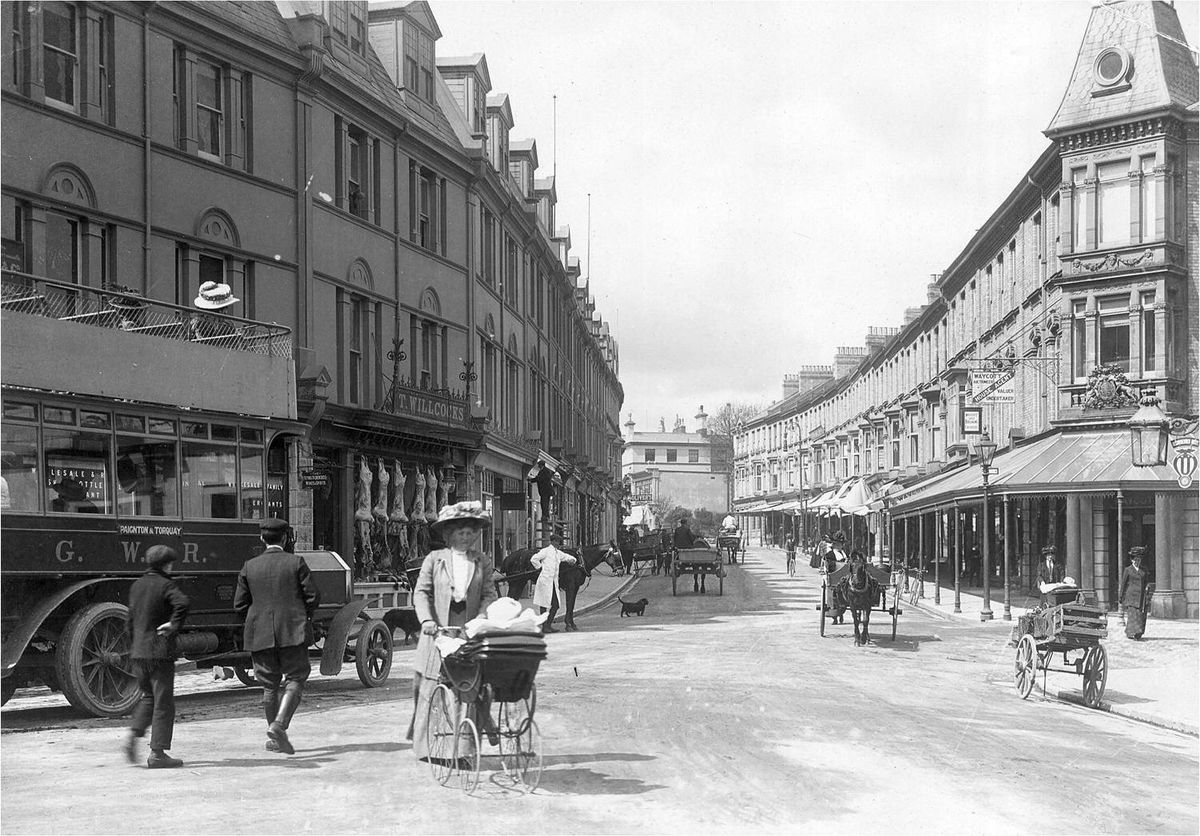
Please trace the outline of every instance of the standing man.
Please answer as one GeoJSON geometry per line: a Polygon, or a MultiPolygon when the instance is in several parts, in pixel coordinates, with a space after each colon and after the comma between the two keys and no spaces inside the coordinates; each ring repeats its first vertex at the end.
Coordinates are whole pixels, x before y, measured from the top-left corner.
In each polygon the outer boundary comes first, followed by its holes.
{"type": "Polygon", "coordinates": [[[534,471],[528,479],[537,486],[541,508],[542,520],[549,520],[551,516],[551,502],[554,492],[553,473],[550,468],[546,466],[545,462],[539,460],[534,471]]]}
{"type": "Polygon", "coordinates": [[[284,550],[289,525],[281,519],[269,518],[260,522],[260,536],[266,551],[246,562],[239,574],[234,609],[244,621],[244,649],[250,652],[257,681],[263,686],[263,708],[268,725],[266,750],[295,754],[286,732],[301,701],[303,685],[312,671],[307,651],[311,634],[308,622],[319,603],[319,593],[303,559],[284,550]]]}
{"type": "Polygon", "coordinates": [[[575,564],[577,561],[575,557],[561,550],[562,536],[556,533],[549,536],[550,544],[533,555],[530,559],[531,566],[541,570],[534,591],[533,602],[543,612],[550,611],[543,625],[543,633],[557,632],[551,625],[560,603],[566,599],[559,578],[560,564],[575,564]]]}
{"type": "Polygon", "coordinates": [[[1124,569],[1120,582],[1118,600],[1125,610],[1125,634],[1128,639],[1141,640],[1145,629],[1146,617],[1146,595],[1148,584],[1148,573],[1142,568],[1141,563],[1146,551],[1146,546],[1133,546],[1129,551],[1130,565],[1124,569]]]}
{"type": "Polygon", "coordinates": [[[164,545],[154,545],[146,553],[148,569],[131,587],[127,627],[131,640],[131,663],[140,689],[140,698],[134,709],[130,731],[124,750],[130,762],[137,761],[137,741],[151,727],[151,752],[146,765],[151,769],[181,767],[183,762],[166,754],[171,747],[175,714],[174,687],[176,636],[188,613],[189,601],[169,575],[177,556],[176,550],[164,545]]]}
{"type": "Polygon", "coordinates": [[[1055,562],[1056,552],[1055,546],[1049,545],[1042,548],[1043,561],[1038,570],[1039,589],[1041,593],[1041,603],[1045,605],[1050,603],[1048,593],[1063,582],[1063,569],[1055,562]]]}

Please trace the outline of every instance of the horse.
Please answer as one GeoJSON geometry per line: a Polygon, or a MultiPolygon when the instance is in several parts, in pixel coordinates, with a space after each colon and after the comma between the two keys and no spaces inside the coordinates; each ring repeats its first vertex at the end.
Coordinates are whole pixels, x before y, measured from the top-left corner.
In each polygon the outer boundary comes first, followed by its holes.
{"type": "Polygon", "coordinates": [[[842,601],[852,614],[856,646],[866,646],[869,640],[869,625],[871,608],[880,600],[880,589],[878,581],[868,572],[866,562],[861,554],[856,553],[851,556],[848,566],[849,574],[835,586],[835,607],[842,601]]]}
{"type": "MultiPolygon", "coordinates": [[[[601,563],[607,563],[616,574],[624,570],[619,549],[612,540],[605,543],[589,545],[581,548],[564,548],[563,551],[577,558],[578,562],[574,565],[563,563],[559,569],[559,581],[566,600],[559,603],[564,607],[564,626],[569,631],[577,630],[574,618],[574,608],[578,592],[590,577],[593,569],[601,563]]],[[[501,571],[508,583],[508,597],[520,600],[529,583],[537,578],[539,570],[533,568],[530,559],[539,549],[528,547],[514,550],[502,560],[501,571]]],[[[552,607],[546,624],[551,623],[558,607],[552,607]]]]}

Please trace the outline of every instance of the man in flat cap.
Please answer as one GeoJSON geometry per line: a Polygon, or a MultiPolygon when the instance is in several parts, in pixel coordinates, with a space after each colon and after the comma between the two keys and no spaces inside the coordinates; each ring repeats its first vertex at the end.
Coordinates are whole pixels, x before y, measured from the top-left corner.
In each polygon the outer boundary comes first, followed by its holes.
{"type": "Polygon", "coordinates": [[[266,749],[293,755],[294,751],[287,734],[290,722],[301,701],[304,683],[310,674],[308,621],[319,604],[319,593],[303,559],[285,550],[289,527],[284,520],[269,518],[260,522],[260,537],[266,550],[245,563],[239,575],[233,608],[244,621],[244,649],[250,651],[256,679],[263,686],[263,708],[268,727],[266,749]]]}
{"type": "Polygon", "coordinates": [[[175,638],[188,613],[189,601],[169,575],[177,556],[176,550],[164,545],[154,545],[146,553],[147,571],[131,586],[127,628],[131,641],[131,664],[139,685],[140,697],[134,709],[129,735],[124,746],[127,758],[135,764],[137,760],[137,742],[150,727],[151,731],[151,752],[146,764],[151,769],[181,767],[183,762],[166,754],[171,747],[175,714],[174,685],[176,646],[175,638]]]}
{"type": "Polygon", "coordinates": [[[1056,550],[1054,546],[1048,545],[1042,548],[1043,561],[1039,567],[1037,575],[1041,594],[1041,604],[1046,605],[1051,603],[1049,593],[1063,582],[1064,578],[1063,569],[1056,561],[1056,550]]]}

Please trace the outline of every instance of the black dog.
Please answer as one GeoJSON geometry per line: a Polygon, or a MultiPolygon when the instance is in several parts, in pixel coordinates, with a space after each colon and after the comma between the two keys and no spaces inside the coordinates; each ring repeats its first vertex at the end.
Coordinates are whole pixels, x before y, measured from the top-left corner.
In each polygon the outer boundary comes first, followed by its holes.
{"type": "Polygon", "coordinates": [[[384,620],[389,629],[393,631],[398,627],[404,631],[404,645],[409,644],[410,640],[420,635],[421,626],[414,609],[398,609],[390,611],[385,615],[384,620]]]}
{"type": "Polygon", "coordinates": [[[621,617],[636,615],[643,616],[646,605],[650,602],[645,597],[635,602],[627,602],[620,598],[618,598],[621,604],[621,617]]]}

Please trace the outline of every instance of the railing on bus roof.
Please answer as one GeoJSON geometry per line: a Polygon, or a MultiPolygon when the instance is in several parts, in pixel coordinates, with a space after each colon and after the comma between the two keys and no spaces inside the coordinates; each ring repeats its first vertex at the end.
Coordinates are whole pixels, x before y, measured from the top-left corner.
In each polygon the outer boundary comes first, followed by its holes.
{"type": "Polygon", "coordinates": [[[285,358],[292,357],[291,329],[274,323],[269,324],[210,311],[195,309],[147,298],[127,289],[111,285],[104,288],[96,288],[57,281],[16,271],[4,271],[0,276],[0,309],[45,317],[87,326],[119,330],[158,338],[194,342],[225,350],[247,352],[285,358]]]}

